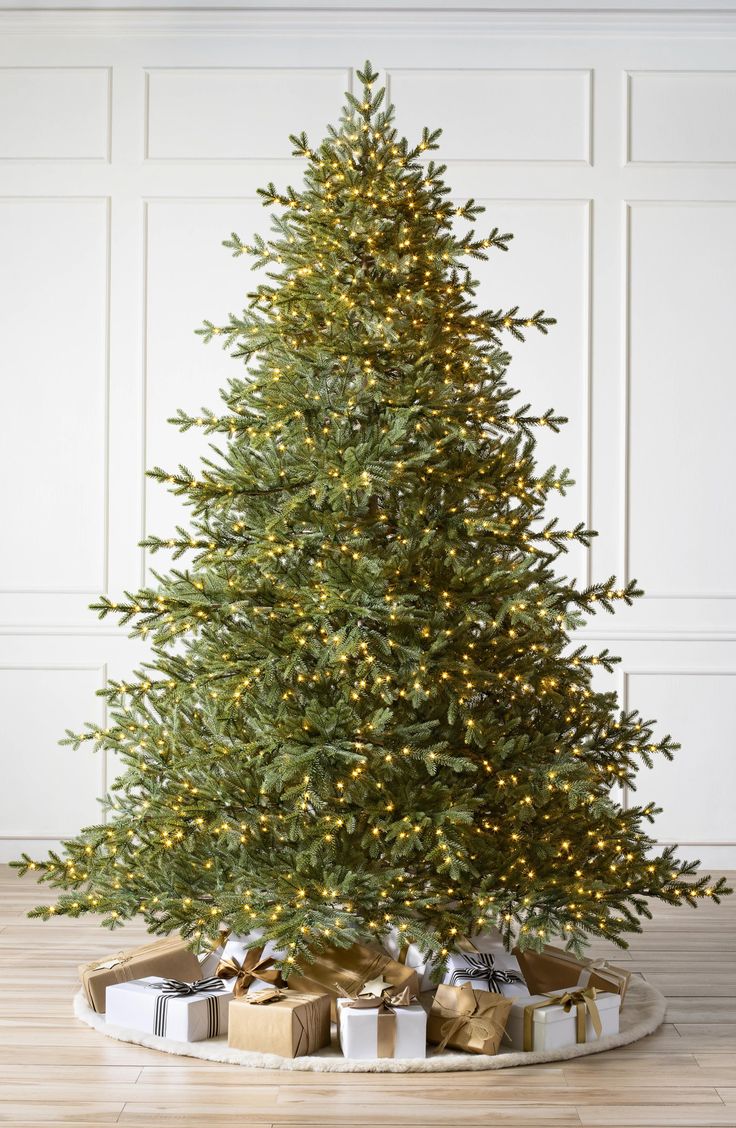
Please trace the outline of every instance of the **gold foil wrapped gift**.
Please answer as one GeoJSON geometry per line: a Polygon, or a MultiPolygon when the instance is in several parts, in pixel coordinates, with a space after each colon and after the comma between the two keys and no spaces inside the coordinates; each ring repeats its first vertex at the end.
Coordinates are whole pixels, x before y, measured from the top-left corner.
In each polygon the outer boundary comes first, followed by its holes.
{"type": "Polygon", "coordinates": [[[546,945],[541,952],[522,951],[517,947],[514,951],[531,994],[542,994],[563,989],[576,987],[582,989],[593,987],[600,991],[620,994],[622,1006],[631,973],[604,960],[579,959],[569,952],[551,945],[546,945]]]}
{"type": "Polygon", "coordinates": [[[476,1054],[493,1055],[498,1052],[504,1033],[508,1016],[514,1000],[489,991],[475,990],[468,986],[457,987],[446,984],[439,984],[429,1015],[427,1036],[429,1043],[437,1043],[437,1054],[449,1047],[476,1054]]]}
{"type": "Polygon", "coordinates": [[[228,1043],[230,1047],[253,1052],[270,1053],[289,1058],[299,1057],[315,1053],[319,1049],[330,1044],[330,1001],[328,996],[275,988],[244,995],[230,1002],[228,1043]]]}
{"type": "Polygon", "coordinates": [[[400,990],[408,986],[413,994],[418,994],[418,983],[416,971],[393,960],[383,949],[357,944],[349,948],[327,947],[315,955],[311,963],[300,963],[289,977],[289,988],[299,991],[330,995],[332,1019],[336,1019],[336,1000],[338,996],[357,996],[366,991],[380,995],[383,989],[388,987],[400,990]]]}
{"type": "Polygon", "coordinates": [[[85,997],[92,1009],[98,1013],[105,1013],[106,1007],[105,993],[108,986],[115,984],[157,975],[163,978],[192,982],[202,979],[200,962],[184,941],[177,936],[171,936],[134,949],[125,950],[79,967],[79,972],[85,997]]]}

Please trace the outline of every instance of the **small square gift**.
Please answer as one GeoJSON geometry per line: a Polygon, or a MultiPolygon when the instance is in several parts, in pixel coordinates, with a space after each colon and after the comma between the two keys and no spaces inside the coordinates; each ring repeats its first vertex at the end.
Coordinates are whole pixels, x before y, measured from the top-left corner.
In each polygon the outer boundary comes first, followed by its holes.
{"type": "Polygon", "coordinates": [[[529,996],[512,1000],[512,1007],[506,1028],[513,1049],[538,1052],[554,1050],[595,1040],[601,1037],[618,1033],[619,1025],[620,995],[612,993],[600,993],[593,986],[581,990],[576,988],[529,996]]]}
{"type": "Polygon", "coordinates": [[[298,991],[330,995],[332,1018],[337,1020],[336,998],[341,995],[356,996],[364,992],[380,995],[385,988],[401,989],[409,986],[414,995],[419,990],[415,971],[395,961],[383,950],[362,944],[356,944],[348,948],[326,947],[314,955],[310,963],[301,962],[289,976],[289,987],[298,991]]]}
{"type": "Polygon", "coordinates": [[[542,994],[570,987],[586,988],[595,987],[598,991],[618,993],[623,1003],[631,973],[604,960],[579,959],[569,952],[551,945],[546,945],[541,952],[513,949],[531,993],[542,994]]]}
{"type": "Polygon", "coordinates": [[[385,991],[380,994],[365,994],[354,997],[338,997],[337,1002],[337,1022],[340,1043],[344,1057],[357,1060],[370,1060],[388,1058],[417,1059],[426,1057],[427,1014],[414,995],[410,986],[398,992],[385,991]]]}
{"type": "Polygon", "coordinates": [[[513,1004],[513,1000],[487,990],[477,991],[467,986],[457,987],[446,984],[439,984],[428,1018],[428,1042],[437,1044],[437,1054],[449,1047],[477,1054],[492,1055],[497,1054],[504,1034],[507,1019],[513,1004]]]}
{"type": "Polygon", "coordinates": [[[230,1047],[242,1050],[276,1054],[282,1057],[293,1058],[309,1055],[330,1044],[330,998],[325,994],[317,994],[273,988],[266,990],[249,993],[231,1001],[229,1015],[229,1032],[228,1043],[230,1047]]]}
{"type": "Polygon", "coordinates": [[[152,976],[109,986],[106,993],[107,1023],[184,1042],[199,1041],[226,1033],[228,1028],[228,1009],[233,992],[222,980],[214,978],[192,982],[167,979],[152,976]]]}
{"type": "Polygon", "coordinates": [[[500,933],[489,933],[459,940],[456,945],[458,951],[451,953],[447,960],[447,970],[444,977],[444,982],[453,986],[470,986],[475,990],[486,990],[510,997],[529,994],[525,980],[516,957],[505,950],[500,933]]]}
{"type": "Polygon", "coordinates": [[[98,1013],[105,1013],[107,986],[149,976],[164,976],[189,981],[200,980],[201,974],[199,960],[179,936],[170,936],[136,948],[123,951],[79,967],[79,972],[85,997],[92,1009],[98,1013]]]}

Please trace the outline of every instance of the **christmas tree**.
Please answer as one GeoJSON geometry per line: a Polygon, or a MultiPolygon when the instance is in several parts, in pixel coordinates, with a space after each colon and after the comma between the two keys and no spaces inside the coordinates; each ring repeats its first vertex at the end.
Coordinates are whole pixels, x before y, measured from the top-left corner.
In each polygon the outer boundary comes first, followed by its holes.
{"type": "Polygon", "coordinates": [[[236,234],[224,245],[266,271],[242,314],[200,330],[206,342],[216,336],[243,363],[222,394],[224,409],[173,420],[183,431],[195,426],[219,438],[198,472],[152,470],[191,510],[191,527],[143,543],[190,559],[121,601],[99,600],[100,616],[115,615],[151,644],[153,659],[130,680],[106,687],[112,723],[67,738],[115,753],[125,766],[107,801],[106,822],[86,829],[45,860],[15,863],[64,893],[36,915],[99,913],[110,928],[140,914],[154,933],[179,932],[204,944],[225,920],[239,934],[258,927],[296,960],[327,942],[345,945],[395,929],[435,954],[447,953],[454,939],[493,922],[526,947],[559,935],[577,950],[591,933],[622,944],[647,912],[647,897],[688,904],[729,892],[649,837],[655,805],[622,807],[618,786],[633,788],[638,767],[677,748],[634,711],[620,712],[615,693],[592,688],[595,667],[610,670],[617,659],[570,642],[587,615],[641,595],[634,581],[620,589],[614,577],[582,590],[559,571],[570,543],[588,544],[593,533],[582,525],[566,530],[544,515],[547,497],[572,485],[569,474],[535,464],[535,429],[558,429],[564,418],[514,405],[504,341],[553,324],[543,311],[478,310],[468,261],[507,250],[511,234],[454,233],[454,220],[474,221],[483,208],[450,203],[442,167],[427,159],[440,133],[426,130],[417,145],[400,139],[368,63],[359,98],[349,94],[339,125],[314,149],[304,134],[292,138],[295,154],[306,163],[303,190],[262,189],[264,204],[276,208],[271,239],[244,244],[236,234]]]}

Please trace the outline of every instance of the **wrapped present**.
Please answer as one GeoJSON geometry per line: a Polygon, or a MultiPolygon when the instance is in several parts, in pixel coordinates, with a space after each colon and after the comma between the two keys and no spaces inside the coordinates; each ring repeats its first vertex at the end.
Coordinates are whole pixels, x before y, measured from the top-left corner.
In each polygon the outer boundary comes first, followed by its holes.
{"type": "Polygon", "coordinates": [[[514,999],[506,1027],[513,1049],[538,1052],[554,1050],[590,1041],[611,1034],[618,1033],[621,998],[617,993],[597,993],[595,986],[582,989],[563,990],[514,999]]]}
{"type": "Polygon", "coordinates": [[[263,946],[246,949],[241,962],[234,954],[228,957],[223,955],[217,962],[215,974],[230,984],[234,997],[239,998],[251,989],[256,990],[272,987],[285,987],[286,983],[279,970],[273,967],[274,957],[263,957],[263,946]]]}
{"type": "Polygon", "coordinates": [[[272,988],[262,991],[252,992],[231,1001],[229,1013],[229,1032],[228,1043],[231,1048],[279,1055],[283,1057],[294,1058],[309,1055],[330,1044],[330,1000],[327,995],[272,988]]]}
{"type": "Polygon", "coordinates": [[[354,997],[337,997],[338,1034],[342,1051],[346,1059],[371,1060],[381,1058],[425,1058],[426,1051],[427,1014],[414,995],[410,986],[398,992],[385,991],[380,994],[365,994],[354,997]]]}
{"type": "Polygon", "coordinates": [[[447,960],[447,970],[444,977],[444,982],[453,986],[470,986],[474,989],[494,992],[510,997],[530,994],[516,958],[505,950],[500,934],[489,933],[463,939],[456,943],[458,951],[451,953],[447,960]]]}
{"type": "Polygon", "coordinates": [[[167,977],[188,981],[200,980],[202,974],[199,961],[184,941],[177,936],[171,936],[134,949],[123,951],[80,967],[79,972],[85,997],[92,1009],[98,1013],[105,1013],[106,988],[110,985],[151,976],[167,977]]]}
{"type": "Polygon", "coordinates": [[[228,1028],[228,1008],[233,992],[221,979],[213,978],[191,982],[160,978],[153,976],[111,985],[106,990],[106,1021],[111,1024],[185,1042],[199,1041],[226,1033],[228,1028]]]}
{"type": "Polygon", "coordinates": [[[419,992],[416,971],[393,960],[384,950],[357,943],[349,948],[328,947],[315,954],[311,962],[298,964],[294,972],[289,975],[289,987],[298,991],[330,995],[332,1018],[337,1019],[336,1000],[339,995],[357,996],[363,992],[381,994],[385,988],[392,987],[398,989],[409,987],[414,995],[419,992]]]}
{"type": "Polygon", "coordinates": [[[434,989],[435,984],[432,980],[432,971],[434,963],[416,944],[407,942],[400,932],[396,929],[391,929],[382,939],[383,947],[395,961],[416,972],[420,992],[434,989]]]}
{"type": "Polygon", "coordinates": [[[522,951],[517,947],[514,951],[531,992],[537,994],[543,994],[565,988],[576,987],[580,988],[595,987],[597,991],[618,993],[623,1003],[631,973],[604,960],[579,959],[569,952],[551,945],[546,945],[540,953],[530,950],[522,951]]]}
{"type": "Polygon", "coordinates": [[[477,991],[469,987],[457,987],[447,984],[439,984],[429,1015],[427,1034],[428,1042],[437,1044],[437,1054],[449,1047],[476,1054],[493,1055],[498,1052],[504,1033],[507,1019],[514,1001],[497,993],[486,990],[477,991]]]}

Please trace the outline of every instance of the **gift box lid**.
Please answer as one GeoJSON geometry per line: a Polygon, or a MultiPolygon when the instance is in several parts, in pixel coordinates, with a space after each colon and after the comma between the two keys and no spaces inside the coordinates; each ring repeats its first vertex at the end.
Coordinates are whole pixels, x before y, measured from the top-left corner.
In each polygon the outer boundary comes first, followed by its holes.
{"type": "MultiPolygon", "coordinates": [[[[535,1023],[549,1024],[565,1020],[576,1014],[574,1006],[568,1013],[562,1006],[550,1002],[548,1006],[539,1008],[533,1012],[533,1019],[535,1023]]],[[[553,995],[561,996],[565,994],[567,989],[558,989],[545,994],[531,995],[514,998],[512,1013],[523,1013],[526,1006],[541,1002],[553,995]]],[[[620,1006],[620,997],[617,993],[601,992],[596,992],[595,1001],[600,1014],[610,1010],[617,1010],[620,1006]]],[[[571,986],[568,990],[577,990],[577,984],[571,986]]]]}

